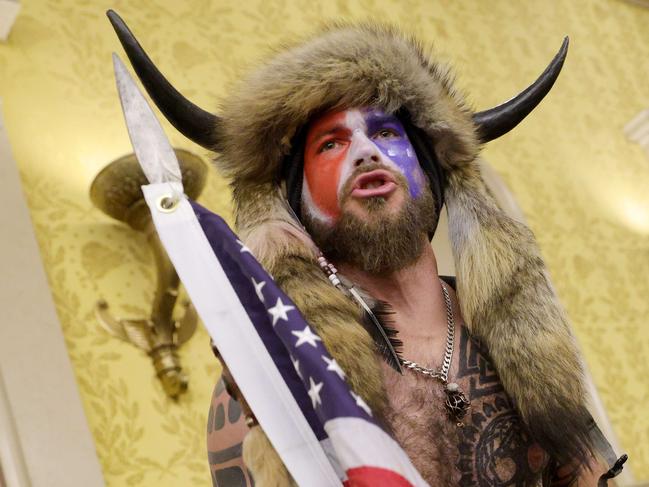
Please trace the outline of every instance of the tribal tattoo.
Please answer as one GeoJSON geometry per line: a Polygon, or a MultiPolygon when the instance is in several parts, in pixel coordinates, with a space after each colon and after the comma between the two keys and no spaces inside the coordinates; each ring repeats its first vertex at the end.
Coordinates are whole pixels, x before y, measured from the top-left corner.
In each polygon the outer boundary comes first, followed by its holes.
{"type": "Polygon", "coordinates": [[[553,487],[574,487],[578,485],[581,472],[581,466],[577,464],[568,464],[555,469],[552,475],[550,486],[553,487]]]}
{"type": "Polygon", "coordinates": [[[536,485],[547,462],[547,456],[541,448],[533,442],[525,430],[511,401],[504,390],[497,373],[489,361],[487,353],[478,342],[470,337],[465,327],[462,326],[459,359],[458,378],[468,382],[467,394],[472,404],[472,409],[465,422],[465,427],[459,430],[459,459],[457,466],[461,474],[460,484],[464,487],[522,487],[536,485]]]}
{"type": "Polygon", "coordinates": [[[208,441],[208,457],[214,487],[248,487],[254,485],[252,477],[245,467],[242,458],[242,440],[248,430],[242,412],[241,405],[227,393],[223,380],[221,379],[216,385],[208,415],[207,429],[208,441]]]}

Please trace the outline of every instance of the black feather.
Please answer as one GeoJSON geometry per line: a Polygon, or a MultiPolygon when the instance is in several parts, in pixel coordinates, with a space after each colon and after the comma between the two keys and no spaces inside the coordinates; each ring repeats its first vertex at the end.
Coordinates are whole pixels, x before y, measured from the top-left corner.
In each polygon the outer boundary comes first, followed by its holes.
{"type": "Polygon", "coordinates": [[[403,342],[397,338],[398,332],[393,326],[394,322],[393,318],[394,312],[390,304],[384,301],[376,301],[372,307],[364,310],[363,317],[363,323],[366,329],[372,338],[378,351],[390,366],[400,373],[404,373],[401,366],[401,355],[403,342]]]}

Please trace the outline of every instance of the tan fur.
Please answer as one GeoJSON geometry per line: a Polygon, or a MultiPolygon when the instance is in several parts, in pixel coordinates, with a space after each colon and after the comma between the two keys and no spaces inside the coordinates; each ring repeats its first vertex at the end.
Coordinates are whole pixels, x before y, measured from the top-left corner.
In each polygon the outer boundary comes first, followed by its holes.
{"type": "Polygon", "coordinates": [[[449,235],[452,243],[457,275],[457,291],[462,312],[472,334],[485,341],[504,387],[517,404],[519,412],[536,439],[555,455],[566,461],[569,456],[580,455],[579,443],[588,444],[587,433],[589,416],[584,404],[585,393],[578,349],[563,310],[556,296],[532,233],[527,227],[503,214],[486,190],[477,170],[464,169],[451,174],[447,191],[447,207],[449,219],[449,235]],[[557,449],[557,441],[565,445],[565,450],[557,449]]]}
{"type": "Polygon", "coordinates": [[[243,459],[245,464],[252,472],[255,485],[266,487],[291,487],[296,485],[280,458],[273,448],[268,439],[259,426],[254,426],[247,434],[243,443],[243,459]]]}
{"type": "MultiPolygon", "coordinates": [[[[307,42],[281,53],[247,78],[224,105],[219,129],[223,147],[216,164],[232,182],[238,233],[278,281],[322,337],[329,350],[349,375],[351,386],[380,414],[385,404],[376,355],[371,340],[359,324],[360,310],[329,284],[315,262],[315,246],[289,214],[279,180],[281,165],[296,131],[317,114],[332,107],[379,106],[389,112],[407,109],[414,124],[424,130],[434,142],[436,153],[449,178],[446,195],[457,274],[459,300],[469,328],[486,343],[504,385],[536,439],[556,456],[569,456],[577,451],[586,431],[581,366],[572,334],[550,283],[531,231],[502,214],[485,189],[476,160],[480,147],[470,111],[454,89],[447,70],[432,62],[416,42],[384,26],[336,26],[307,42]]],[[[277,485],[259,480],[257,486],[277,485]]]]}
{"type": "Polygon", "coordinates": [[[278,187],[272,184],[252,185],[240,185],[233,183],[235,205],[237,234],[243,239],[259,261],[263,263],[266,269],[274,268],[277,260],[296,252],[315,257],[317,249],[309,236],[289,213],[288,206],[278,187]]]}
{"type": "Polygon", "coordinates": [[[277,282],[288,295],[292,297],[299,309],[322,338],[324,345],[346,373],[346,379],[353,390],[360,394],[372,409],[376,418],[382,418],[386,402],[379,365],[379,358],[375,352],[372,340],[360,323],[361,311],[355,303],[338,291],[332,293],[332,286],[321,270],[313,265],[312,260],[294,254],[283,259],[281,264],[271,271],[277,282]]]}

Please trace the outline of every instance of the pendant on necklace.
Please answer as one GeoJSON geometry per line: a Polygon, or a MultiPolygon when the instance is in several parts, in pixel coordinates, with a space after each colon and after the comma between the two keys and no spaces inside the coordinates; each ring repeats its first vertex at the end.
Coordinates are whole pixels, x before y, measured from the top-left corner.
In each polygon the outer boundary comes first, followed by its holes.
{"type": "Polygon", "coordinates": [[[463,425],[461,421],[468,411],[470,404],[466,397],[460,389],[457,383],[450,383],[446,385],[445,390],[446,394],[445,407],[450,418],[458,424],[458,426],[463,425]]]}

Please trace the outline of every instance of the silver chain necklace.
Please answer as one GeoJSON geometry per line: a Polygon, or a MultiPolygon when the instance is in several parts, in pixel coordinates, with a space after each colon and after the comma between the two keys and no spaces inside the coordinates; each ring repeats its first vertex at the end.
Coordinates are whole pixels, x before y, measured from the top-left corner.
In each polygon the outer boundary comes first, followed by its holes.
{"type": "Polygon", "coordinates": [[[446,398],[445,401],[445,406],[447,413],[452,420],[456,422],[458,426],[463,426],[462,419],[466,414],[470,406],[469,402],[457,383],[448,383],[448,375],[452,361],[454,348],[455,332],[455,325],[453,312],[450,297],[445,284],[440,282],[446,307],[447,321],[447,332],[445,352],[441,370],[437,370],[423,366],[413,361],[402,359],[400,361],[403,366],[413,371],[428,377],[439,380],[445,387],[446,398]]]}
{"type": "MultiPolygon", "coordinates": [[[[447,313],[447,335],[445,352],[441,372],[420,365],[415,362],[400,358],[394,349],[390,346],[392,353],[402,366],[428,377],[439,380],[445,387],[446,398],[445,407],[449,418],[456,422],[458,427],[463,427],[462,419],[467,413],[470,406],[469,402],[457,383],[448,383],[448,375],[452,361],[455,335],[455,324],[450,297],[445,284],[440,280],[447,313]]],[[[373,317],[372,311],[353,286],[349,288],[345,287],[337,276],[337,269],[319,252],[317,258],[318,263],[332,285],[351,294],[354,299],[373,317]]],[[[299,222],[293,210],[288,206],[295,219],[299,222]]]]}

